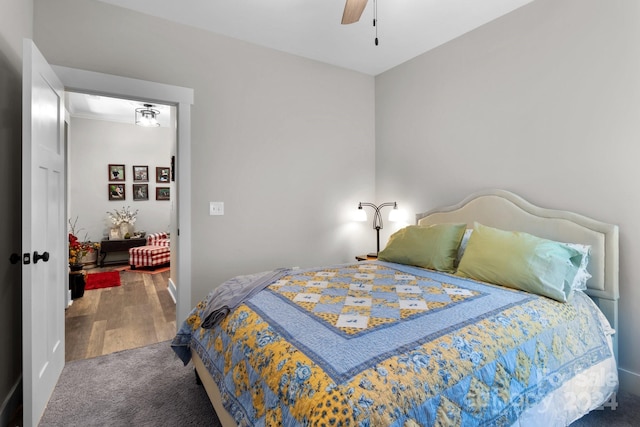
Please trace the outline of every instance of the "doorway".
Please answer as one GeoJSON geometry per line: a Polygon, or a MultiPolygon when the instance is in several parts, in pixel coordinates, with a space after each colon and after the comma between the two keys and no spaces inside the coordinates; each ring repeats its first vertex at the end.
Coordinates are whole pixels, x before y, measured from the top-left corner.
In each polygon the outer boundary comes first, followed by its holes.
{"type": "Polygon", "coordinates": [[[162,264],[132,270],[129,266],[128,250],[107,251],[107,242],[114,249],[127,249],[129,245],[142,245],[146,243],[146,235],[170,234],[173,206],[177,196],[175,181],[171,179],[171,159],[176,153],[175,106],[67,91],[65,95],[67,113],[67,208],[69,220],[69,230],[80,243],[80,250],[73,250],[73,260],[83,265],[83,270],[70,276],[74,281],[73,292],[69,292],[69,305],[65,313],[65,361],[89,358],[148,345],[174,338],[176,330],[175,302],[167,290],[170,273],[168,255],[156,261],[162,264]],[[85,279],[88,285],[102,278],[109,280],[105,286],[80,292],[77,282],[78,277],[85,279]],[[156,126],[139,126],[136,122],[141,112],[152,109],[156,126]],[[130,222],[125,236],[116,222],[126,217],[130,222]],[[115,185],[121,190],[116,197],[111,190],[115,185]]]}
{"type": "Polygon", "coordinates": [[[176,106],[176,127],[175,182],[177,195],[172,213],[171,230],[172,241],[171,270],[169,280],[169,291],[176,303],[176,324],[180,324],[187,316],[191,308],[191,246],[192,232],[190,223],[191,211],[191,178],[189,173],[191,161],[191,106],[193,102],[193,89],[76,69],[65,67],[51,66],[62,82],[66,90],[70,91],[145,101],[176,106]]]}

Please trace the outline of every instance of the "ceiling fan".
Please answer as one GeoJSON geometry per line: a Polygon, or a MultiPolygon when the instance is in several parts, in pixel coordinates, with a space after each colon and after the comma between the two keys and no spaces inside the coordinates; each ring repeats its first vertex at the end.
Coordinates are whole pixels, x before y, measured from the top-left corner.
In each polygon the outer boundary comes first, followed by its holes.
{"type": "Polygon", "coordinates": [[[346,0],[345,6],[341,23],[344,24],[351,24],[359,21],[360,18],[367,3],[367,0],[346,0]]]}
{"type": "MultiPolygon", "coordinates": [[[[367,0],[346,0],[345,6],[341,23],[344,24],[350,24],[358,22],[367,4],[367,0]]],[[[375,28],[376,35],[374,41],[376,46],[378,46],[378,41],[377,14],[377,4],[376,0],[373,1],[374,8],[373,25],[375,28]]]]}

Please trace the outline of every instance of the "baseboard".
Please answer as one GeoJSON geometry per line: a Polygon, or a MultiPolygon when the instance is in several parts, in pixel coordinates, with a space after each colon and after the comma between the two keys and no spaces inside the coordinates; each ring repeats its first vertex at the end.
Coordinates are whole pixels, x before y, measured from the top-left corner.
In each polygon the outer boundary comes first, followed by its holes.
{"type": "Polygon", "coordinates": [[[176,299],[177,293],[177,288],[171,278],[169,278],[168,283],[168,290],[170,295],[175,303],[177,303],[177,297],[176,299]]]}
{"type": "Polygon", "coordinates": [[[6,397],[0,409],[0,426],[7,426],[10,422],[20,406],[22,405],[22,397],[23,393],[22,388],[22,376],[20,376],[15,384],[14,384],[9,393],[6,397]]]}
{"type": "Polygon", "coordinates": [[[618,370],[620,390],[628,392],[637,396],[640,396],[640,374],[636,373],[620,368],[618,370]]]}

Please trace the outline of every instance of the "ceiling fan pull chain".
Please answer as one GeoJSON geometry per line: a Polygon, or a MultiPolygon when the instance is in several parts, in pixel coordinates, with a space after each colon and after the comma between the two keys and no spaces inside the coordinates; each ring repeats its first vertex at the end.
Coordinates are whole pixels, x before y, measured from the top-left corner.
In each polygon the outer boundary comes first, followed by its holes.
{"type": "Polygon", "coordinates": [[[378,35],[377,16],[377,2],[378,1],[374,0],[374,12],[373,25],[375,28],[375,45],[378,46],[378,35]]]}

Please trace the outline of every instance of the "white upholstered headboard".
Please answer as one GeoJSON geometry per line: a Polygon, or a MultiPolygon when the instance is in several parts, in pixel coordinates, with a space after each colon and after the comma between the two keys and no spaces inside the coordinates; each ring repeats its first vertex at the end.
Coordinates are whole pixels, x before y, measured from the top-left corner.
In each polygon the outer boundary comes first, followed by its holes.
{"type": "MultiPolygon", "coordinates": [[[[508,191],[494,189],[474,193],[456,205],[435,209],[415,215],[418,225],[426,225],[440,223],[466,223],[470,229],[475,221],[485,225],[505,230],[520,231],[556,241],[579,243],[591,245],[591,256],[588,269],[592,277],[587,283],[587,293],[596,302],[615,330],[618,326],[619,272],[619,247],[618,226],[598,221],[573,212],[542,208],[531,204],[520,197],[508,191]]],[[[617,355],[617,341],[614,336],[614,350],[617,355]]]]}

